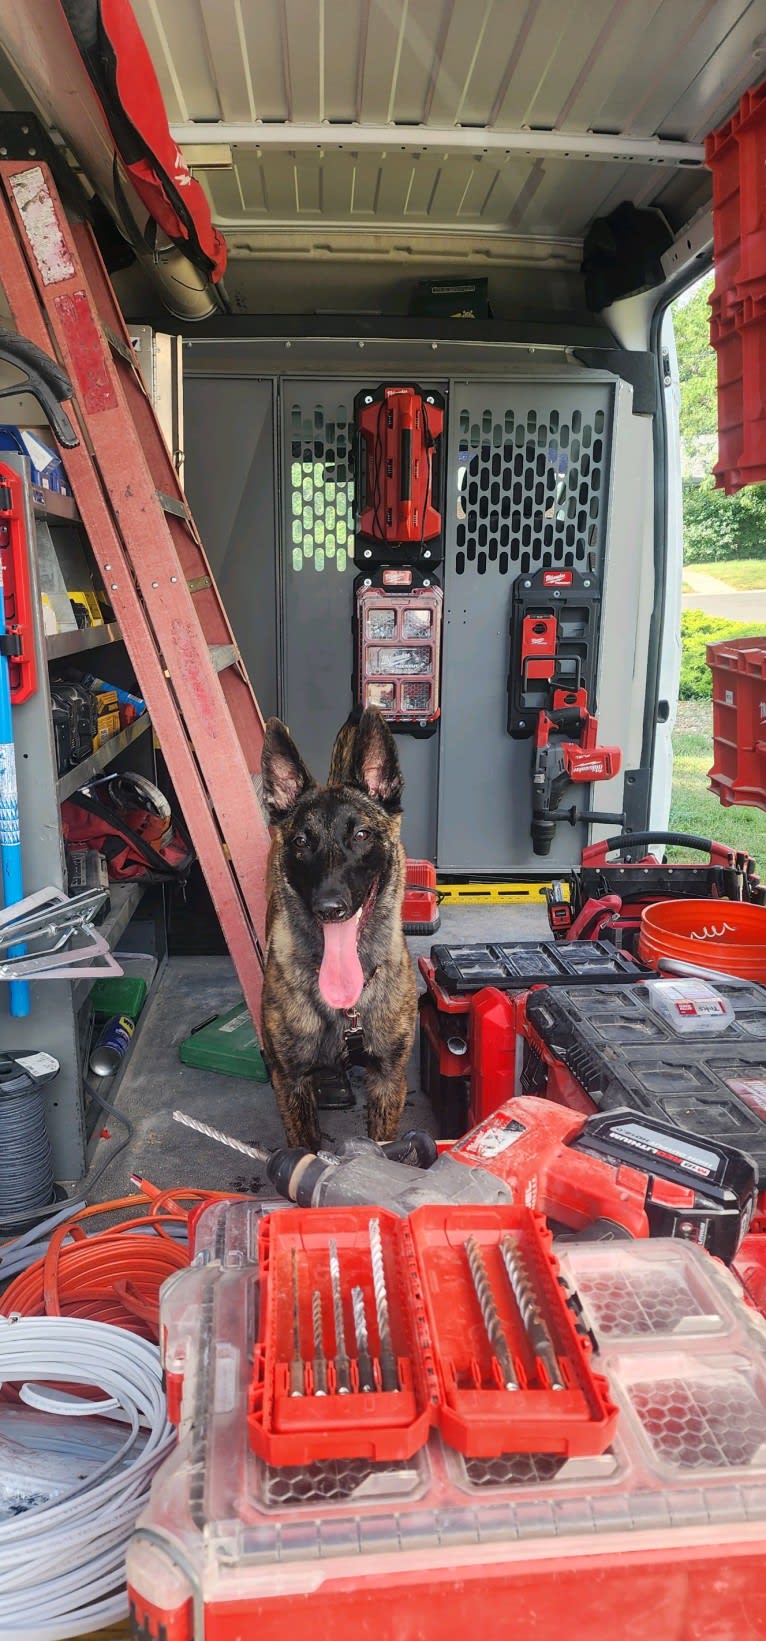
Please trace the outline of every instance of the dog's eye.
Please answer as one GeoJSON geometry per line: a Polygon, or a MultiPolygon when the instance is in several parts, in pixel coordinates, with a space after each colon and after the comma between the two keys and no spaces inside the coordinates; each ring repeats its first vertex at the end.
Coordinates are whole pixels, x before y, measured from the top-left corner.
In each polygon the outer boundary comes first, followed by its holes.
{"type": "Polygon", "coordinates": [[[369,829],[363,828],[357,828],[354,833],[354,841],[365,841],[370,837],[370,833],[369,829]]]}
{"type": "Polygon", "coordinates": [[[292,840],[293,846],[297,849],[305,849],[308,845],[308,839],[305,833],[299,833],[294,835],[292,840]]]}

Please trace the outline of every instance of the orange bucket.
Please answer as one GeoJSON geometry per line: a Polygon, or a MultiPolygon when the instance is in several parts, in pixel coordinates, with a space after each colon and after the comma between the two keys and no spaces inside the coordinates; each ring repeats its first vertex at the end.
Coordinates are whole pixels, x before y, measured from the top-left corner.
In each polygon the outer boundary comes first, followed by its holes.
{"type": "Polygon", "coordinates": [[[766,984],[766,907],[745,903],[706,899],[658,902],[645,908],[642,915],[638,946],[638,958],[655,969],[661,959],[671,959],[766,984]]]}

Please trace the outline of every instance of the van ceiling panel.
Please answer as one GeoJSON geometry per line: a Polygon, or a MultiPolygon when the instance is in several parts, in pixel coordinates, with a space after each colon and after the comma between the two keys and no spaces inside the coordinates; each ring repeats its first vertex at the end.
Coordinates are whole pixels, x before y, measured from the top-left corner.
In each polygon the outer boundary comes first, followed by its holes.
{"type": "Polygon", "coordinates": [[[259,254],[250,229],[305,230],[308,251],[318,230],[332,237],[354,227],[407,236],[413,229],[456,240],[470,231],[517,259],[519,237],[579,243],[592,220],[623,199],[663,209],[676,233],[710,202],[709,179],[701,164],[701,142],[766,70],[766,0],[473,0],[202,0],[134,0],[134,8],[155,62],[175,135],[190,154],[234,254],[259,254]]]}

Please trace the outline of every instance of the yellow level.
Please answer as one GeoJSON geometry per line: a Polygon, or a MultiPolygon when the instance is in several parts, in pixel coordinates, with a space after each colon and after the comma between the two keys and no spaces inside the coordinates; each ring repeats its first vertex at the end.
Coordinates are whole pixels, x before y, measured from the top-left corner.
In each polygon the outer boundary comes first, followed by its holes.
{"type": "MultiPolygon", "coordinates": [[[[439,879],[438,884],[439,899],[442,905],[494,905],[532,901],[539,904],[544,900],[545,889],[552,887],[551,881],[541,882],[513,880],[499,881],[452,881],[439,879]]],[[[567,880],[561,880],[562,891],[565,901],[570,899],[567,880]]]]}

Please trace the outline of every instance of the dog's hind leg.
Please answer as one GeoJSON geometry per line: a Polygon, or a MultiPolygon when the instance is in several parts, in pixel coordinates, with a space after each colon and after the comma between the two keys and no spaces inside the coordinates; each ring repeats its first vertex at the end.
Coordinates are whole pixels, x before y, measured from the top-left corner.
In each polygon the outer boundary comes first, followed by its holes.
{"type": "Polygon", "coordinates": [[[367,1072],[367,1128],[369,1137],[379,1142],[385,1142],[396,1137],[407,1094],[406,1070],[409,1053],[409,1042],[395,1061],[388,1061],[384,1071],[369,1065],[367,1072]]]}
{"type": "Polygon", "coordinates": [[[312,1151],[318,1150],[321,1143],[319,1123],[312,1079],[308,1076],[292,1079],[272,1066],[272,1082],[288,1145],[305,1147],[312,1151]]]}

